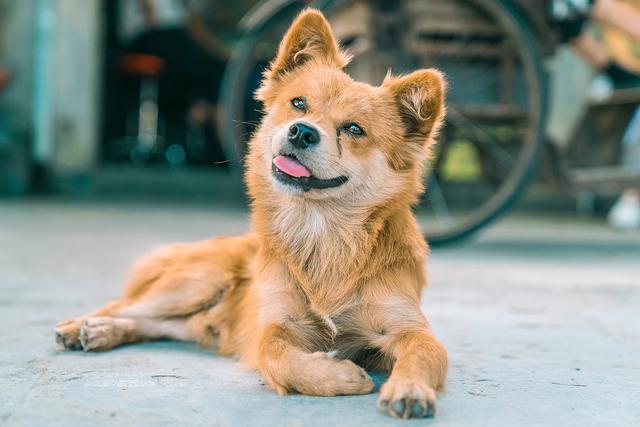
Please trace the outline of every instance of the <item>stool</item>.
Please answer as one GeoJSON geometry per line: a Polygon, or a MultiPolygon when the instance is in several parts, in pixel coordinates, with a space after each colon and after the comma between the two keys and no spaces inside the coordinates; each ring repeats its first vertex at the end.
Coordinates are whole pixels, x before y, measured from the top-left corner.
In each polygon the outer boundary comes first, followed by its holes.
{"type": "Polygon", "coordinates": [[[158,129],[159,125],[158,92],[159,78],[165,68],[165,63],[163,59],[154,55],[134,53],[124,55],[119,63],[123,73],[140,77],[139,106],[135,126],[136,132],[135,143],[131,152],[132,162],[137,163],[146,161],[152,153],[157,152],[160,133],[158,129]]]}

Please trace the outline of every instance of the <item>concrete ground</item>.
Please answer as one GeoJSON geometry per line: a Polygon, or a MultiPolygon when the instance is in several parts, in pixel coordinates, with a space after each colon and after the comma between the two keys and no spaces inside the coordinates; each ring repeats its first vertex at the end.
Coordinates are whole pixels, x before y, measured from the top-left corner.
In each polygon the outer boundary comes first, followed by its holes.
{"type": "Polygon", "coordinates": [[[89,311],[118,294],[127,268],[135,257],[162,243],[201,239],[213,235],[237,233],[248,228],[245,212],[201,206],[130,204],[0,201],[0,425],[19,426],[192,426],[360,426],[427,425],[450,426],[640,426],[640,234],[615,233],[596,223],[566,219],[508,218],[470,244],[434,251],[429,262],[430,282],[423,304],[435,331],[448,346],[451,367],[445,392],[441,394],[436,419],[398,422],[380,414],[375,409],[376,394],[353,397],[319,398],[294,395],[281,398],[266,388],[258,375],[245,371],[234,361],[184,343],[160,342],[132,345],[102,354],[60,351],[54,343],[53,326],[57,321],[89,311]]]}

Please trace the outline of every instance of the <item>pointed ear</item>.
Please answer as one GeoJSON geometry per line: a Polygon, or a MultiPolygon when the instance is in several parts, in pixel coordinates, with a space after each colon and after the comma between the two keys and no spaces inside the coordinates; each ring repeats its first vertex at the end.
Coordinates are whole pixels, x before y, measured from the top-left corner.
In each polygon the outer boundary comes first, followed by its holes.
{"type": "Polygon", "coordinates": [[[266,79],[276,79],[312,59],[340,68],[346,66],[349,60],[349,56],[340,50],[329,24],[324,16],[320,11],[313,9],[305,9],[298,16],[292,24],[281,42],[277,56],[271,64],[269,69],[265,75],[266,79]]]}
{"type": "Polygon", "coordinates": [[[398,77],[387,75],[383,83],[383,87],[387,87],[391,92],[395,100],[402,121],[406,131],[407,139],[415,141],[422,145],[427,144],[439,128],[444,117],[445,109],[444,105],[445,83],[442,73],[434,69],[424,69],[413,72],[409,75],[398,77]]]}

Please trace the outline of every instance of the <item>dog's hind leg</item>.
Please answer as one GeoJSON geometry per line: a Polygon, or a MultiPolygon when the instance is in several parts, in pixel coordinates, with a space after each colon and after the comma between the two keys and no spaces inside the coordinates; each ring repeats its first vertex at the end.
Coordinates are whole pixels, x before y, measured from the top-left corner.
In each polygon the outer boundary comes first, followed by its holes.
{"type": "Polygon", "coordinates": [[[173,319],[155,319],[116,317],[91,317],[85,321],[79,332],[79,341],[84,351],[104,351],[123,344],[155,339],[171,339],[185,341],[194,340],[187,327],[187,320],[179,318],[173,319]]]}
{"type": "Polygon", "coordinates": [[[58,323],[56,327],[56,341],[68,349],[103,350],[123,343],[155,338],[191,339],[188,335],[173,327],[177,328],[175,319],[189,319],[198,313],[205,312],[220,302],[229,291],[248,277],[247,266],[255,251],[255,237],[250,235],[210,240],[202,242],[167,246],[141,259],[134,268],[132,278],[127,285],[122,299],[110,302],[102,308],[89,314],[58,323]],[[91,345],[91,333],[109,335],[109,345],[91,345]],[[167,327],[170,333],[160,333],[153,329],[153,325],[167,327]],[[81,334],[85,337],[83,342],[81,334]]]}
{"type": "Polygon", "coordinates": [[[204,310],[188,317],[162,318],[102,317],[91,317],[85,320],[79,332],[79,341],[83,350],[88,351],[104,351],[120,345],[143,341],[159,339],[170,339],[180,341],[194,342],[208,348],[217,348],[220,332],[216,320],[216,310],[204,310]]]}
{"type": "Polygon", "coordinates": [[[56,324],[55,331],[56,342],[68,350],[78,350],[82,349],[80,338],[80,332],[82,327],[87,319],[96,317],[97,318],[109,316],[117,311],[122,305],[124,301],[116,300],[117,301],[112,301],[103,307],[87,315],[62,321],[56,324]]]}

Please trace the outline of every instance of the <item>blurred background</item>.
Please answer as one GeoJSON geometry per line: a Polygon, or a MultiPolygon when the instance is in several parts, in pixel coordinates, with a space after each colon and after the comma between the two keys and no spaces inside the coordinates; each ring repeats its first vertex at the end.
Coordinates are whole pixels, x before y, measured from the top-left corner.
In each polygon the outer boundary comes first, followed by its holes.
{"type": "Polygon", "coordinates": [[[637,379],[639,346],[640,256],[640,0],[0,0],[0,325],[0,422],[4,425],[387,425],[391,421],[374,411],[376,395],[325,400],[301,396],[281,399],[233,361],[183,343],[145,343],[98,355],[59,351],[52,332],[57,321],[91,311],[118,295],[132,261],[159,245],[245,232],[249,227],[248,206],[241,177],[246,143],[261,116],[261,106],[252,99],[263,72],[295,14],[308,4],[322,9],[353,60],[346,71],[357,79],[379,85],[389,68],[397,74],[424,67],[441,68],[448,80],[447,117],[424,180],[428,188],[415,211],[434,250],[429,259],[429,285],[423,305],[436,334],[445,342],[451,356],[450,374],[436,420],[449,425],[637,425],[640,413],[637,379]]]}
{"type": "Polygon", "coordinates": [[[262,113],[252,95],[289,22],[302,7],[310,5],[324,9],[344,47],[355,55],[347,71],[358,79],[379,84],[389,69],[399,73],[422,67],[437,66],[449,76],[448,118],[426,180],[430,189],[416,210],[433,243],[454,241],[469,236],[509,210],[581,216],[603,220],[608,213],[613,226],[626,229],[640,228],[640,207],[638,203],[640,126],[638,117],[640,54],[636,0],[463,1],[433,0],[372,1],[206,0],[0,0],[0,196],[59,197],[78,201],[121,200],[166,200],[244,205],[241,171],[246,142],[262,113]]]}

